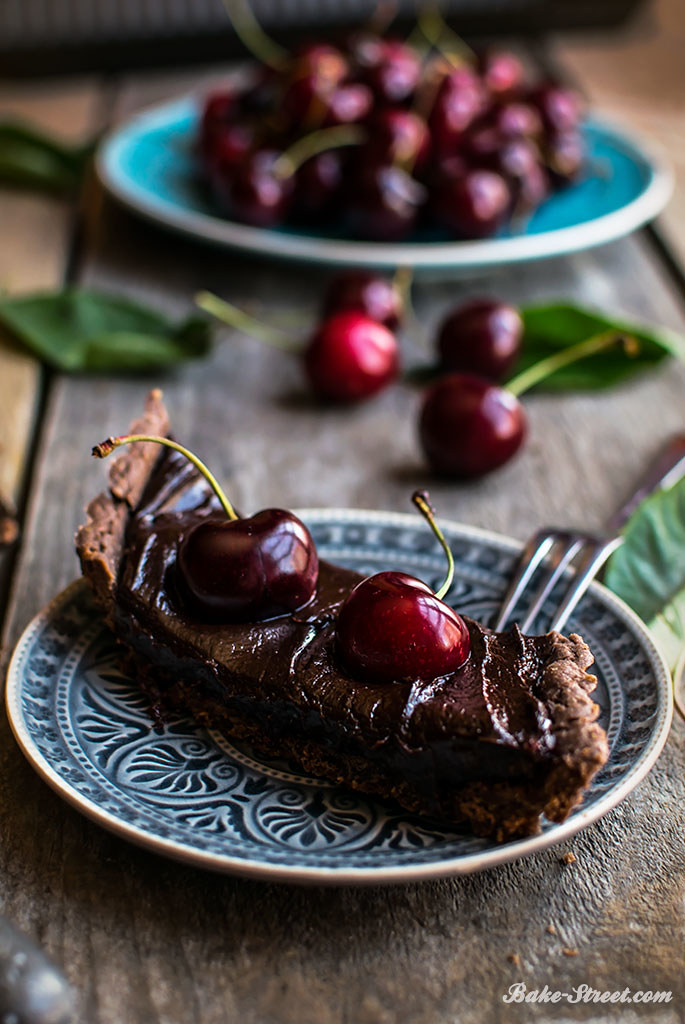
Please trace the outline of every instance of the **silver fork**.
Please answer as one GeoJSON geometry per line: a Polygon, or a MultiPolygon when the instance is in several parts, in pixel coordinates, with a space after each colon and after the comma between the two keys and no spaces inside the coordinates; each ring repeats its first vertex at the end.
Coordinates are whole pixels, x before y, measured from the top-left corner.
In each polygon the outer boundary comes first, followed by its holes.
{"type": "Polygon", "coordinates": [[[496,632],[505,629],[538,568],[544,560],[543,574],[526,615],[520,623],[521,632],[529,632],[544,604],[568,567],[575,565],[575,573],[550,622],[549,630],[561,630],[590,584],[612,552],[622,543],[621,530],[639,503],[658,488],[671,486],[685,474],[685,434],[673,437],[648,471],[633,494],[608,521],[605,530],[596,534],[580,531],[542,528],[531,537],[524,547],[505,595],[494,626],[496,632]]]}

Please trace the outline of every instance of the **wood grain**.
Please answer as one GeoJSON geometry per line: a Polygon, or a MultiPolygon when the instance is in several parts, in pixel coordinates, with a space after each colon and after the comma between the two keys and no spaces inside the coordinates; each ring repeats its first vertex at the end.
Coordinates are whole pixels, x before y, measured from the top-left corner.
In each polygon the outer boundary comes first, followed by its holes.
{"type": "MultiPolygon", "coordinates": [[[[4,910],[61,961],[80,992],[82,1024],[407,1024],[646,1020],[673,1024],[682,1019],[685,850],[685,726],[677,721],[663,757],[648,778],[617,809],[571,842],[525,861],[466,878],[380,889],[301,889],[213,876],[154,857],[111,836],[67,807],[36,777],[15,748],[4,719],[0,725],[0,897],[4,910]],[[674,1001],[659,1007],[507,1005],[501,1000],[509,985],[518,980],[565,991],[584,982],[598,989],[671,989],[674,1001]],[[572,849],[577,861],[567,866],[561,856],[572,849]]],[[[209,461],[241,507],[332,505],[407,509],[414,486],[428,482],[413,434],[419,392],[401,385],[356,410],[319,409],[306,398],[297,361],[228,332],[209,359],[155,381],[164,388],[176,434],[209,461]]],[[[522,456],[495,476],[467,487],[430,482],[434,500],[442,515],[523,537],[543,522],[595,527],[615,508],[663,440],[682,425],[685,367],[672,365],[607,394],[528,398],[532,434],[522,456]]],[[[77,572],[71,539],[87,499],[101,486],[105,470],[89,458],[90,445],[123,428],[138,410],[150,380],[57,378],[49,395],[33,494],[5,640],[7,651],[28,619],[77,572]]],[[[196,289],[206,285],[239,302],[298,308],[314,316],[325,273],[270,265],[166,236],[108,204],[83,262],[83,279],[143,298],[175,313],[186,310],[196,289]]],[[[443,311],[464,294],[495,293],[518,303],[563,296],[683,328],[683,306],[644,239],[639,235],[594,252],[472,280],[418,283],[416,297],[420,320],[429,331],[443,311]]],[[[161,85],[153,77],[128,82],[117,112],[140,105],[161,85]]],[[[415,342],[403,339],[407,361],[423,358],[415,342]]]]}
{"type": "MultiPolygon", "coordinates": [[[[71,202],[38,196],[0,187],[0,220],[3,235],[0,250],[0,289],[19,293],[58,286],[62,281],[67,261],[74,214],[71,202]]],[[[29,443],[32,435],[40,382],[40,367],[37,361],[19,349],[6,337],[0,337],[0,494],[14,502],[18,501],[29,443]]],[[[92,128],[96,90],[88,81],[60,83],[48,89],[43,85],[0,84],[0,117],[26,120],[70,140],[79,141],[92,128]]]]}
{"type": "Polygon", "coordinates": [[[685,27],[682,0],[654,0],[645,9],[643,16],[629,28],[620,33],[570,36],[558,41],[554,51],[560,63],[573,73],[592,103],[604,115],[658,143],[674,165],[676,180],[674,195],[664,215],[658,219],[659,228],[680,259],[681,265],[685,262],[685,60],[685,27]]]}

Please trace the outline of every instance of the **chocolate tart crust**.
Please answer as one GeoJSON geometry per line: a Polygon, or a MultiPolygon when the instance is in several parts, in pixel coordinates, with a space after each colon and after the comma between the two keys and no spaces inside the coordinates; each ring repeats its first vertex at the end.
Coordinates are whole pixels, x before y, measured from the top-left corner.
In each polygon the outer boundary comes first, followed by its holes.
{"type": "MultiPolygon", "coordinates": [[[[526,723],[532,707],[541,708],[546,728],[530,725],[538,746],[518,736],[501,741],[479,710],[469,729],[454,718],[454,696],[449,709],[457,732],[442,739],[438,734],[444,725],[434,709],[435,694],[416,691],[427,704],[414,712],[400,744],[389,725],[381,736],[361,729],[345,743],[341,722],[333,722],[327,733],[326,715],[308,705],[287,707],[287,693],[270,694],[265,672],[255,668],[257,679],[245,679],[208,655],[217,640],[201,625],[175,629],[173,610],[146,623],[144,601],[133,603],[122,584],[134,542],[130,532],[139,518],[150,518],[149,486],[170,455],[155,444],[131,444],[110,466],[109,488],[88,505],[86,523],[77,531],[76,544],[84,575],[91,584],[95,601],[122,646],[124,662],[146,690],[154,707],[170,706],[235,739],[245,740],[264,756],[286,758],[312,774],[399,804],[411,811],[428,814],[457,827],[467,827],[476,834],[502,840],[539,832],[541,812],[554,821],[563,821],[582,797],[583,790],[608,756],[606,736],[595,720],[599,710],[589,697],[597,680],[586,671],[594,659],[580,636],[553,633],[539,639],[493,633],[468,620],[475,649],[492,652],[490,661],[511,650],[533,653],[537,666],[526,702],[526,723]],[[468,748],[468,770],[450,786],[436,764],[450,743],[468,748]],[[289,721],[286,729],[275,715],[276,707],[289,721]],[[472,765],[481,758],[482,778],[472,765]]],[[[331,652],[332,614],[360,576],[323,563],[321,571],[322,591],[334,597],[322,598],[320,636],[310,647],[320,646],[311,670],[340,675],[331,652]]],[[[149,394],[142,417],[132,426],[132,432],[166,435],[170,426],[159,390],[149,394]]],[[[290,635],[289,619],[259,625],[266,646],[282,647],[290,635]]],[[[184,466],[175,470],[181,492],[191,489],[205,512],[211,511],[211,498],[196,495],[198,475],[184,466]]],[[[343,678],[341,682],[357,693],[360,684],[343,678]]],[[[290,631],[307,629],[300,620],[290,631]]]]}

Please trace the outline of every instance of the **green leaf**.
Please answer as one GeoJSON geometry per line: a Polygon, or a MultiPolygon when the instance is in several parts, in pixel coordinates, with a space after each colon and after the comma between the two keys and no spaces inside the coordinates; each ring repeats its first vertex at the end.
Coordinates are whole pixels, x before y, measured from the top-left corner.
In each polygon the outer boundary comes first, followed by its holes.
{"type": "Polygon", "coordinates": [[[73,288],[60,292],[41,293],[19,297],[0,297],[0,324],[47,364],[64,372],[148,372],[207,354],[211,343],[211,326],[208,320],[194,315],[176,325],[160,313],[124,298],[84,289],[73,288]]]}
{"type": "Polygon", "coordinates": [[[667,356],[672,355],[685,360],[685,338],[666,328],[641,325],[566,303],[556,303],[550,305],[526,308],[521,311],[524,324],[524,333],[522,357],[516,368],[516,374],[560,350],[607,331],[616,331],[629,335],[639,342],[639,353],[631,357],[619,345],[559,370],[546,379],[539,387],[551,390],[585,390],[605,388],[654,367],[667,356]]]}
{"type": "Polygon", "coordinates": [[[611,557],[604,578],[605,584],[634,609],[656,635],[673,667],[685,645],[685,477],[668,490],[660,491],[644,500],[631,517],[624,533],[624,542],[611,557]]]}
{"type": "Polygon", "coordinates": [[[92,143],[82,146],[69,146],[38,130],[17,122],[1,122],[0,127],[0,183],[58,194],[68,193],[77,189],[82,180],[94,148],[92,143]]]}

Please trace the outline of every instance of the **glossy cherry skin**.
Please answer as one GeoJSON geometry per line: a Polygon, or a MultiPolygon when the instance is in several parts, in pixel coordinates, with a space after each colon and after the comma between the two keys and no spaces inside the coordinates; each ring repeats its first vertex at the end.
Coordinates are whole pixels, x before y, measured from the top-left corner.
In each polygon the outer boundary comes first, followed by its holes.
{"type": "Polygon", "coordinates": [[[462,176],[444,181],[436,192],[433,208],[440,223],[462,238],[481,238],[494,234],[503,224],[511,209],[512,193],[505,179],[498,173],[484,169],[473,169],[462,176]]]}
{"type": "Polygon", "coordinates": [[[388,683],[405,680],[429,681],[457,670],[467,660],[470,650],[470,639],[467,627],[462,618],[434,594],[423,581],[401,572],[388,571],[379,573],[360,582],[343,603],[336,622],[336,650],[343,665],[354,678],[371,683],[388,683]]]}
{"type": "Polygon", "coordinates": [[[480,73],[486,86],[493,97],[503,97],[521,88],[524,76],[524,71],[522,63],[516,55],[508,51],[493,52],[489,51],[479,56],[478,64],[480,73]]]}
{"type": "Polygon", "coordinates": [[[313,336],[305,352],[304,359],[305,372],[313,391],[322,398],[338,402],[353,402],[369,397],[386,387],[397,375],[399,362],[398,347],[394,334],[380,323],[357,311],[342,311],[334,314],[323,321],[313,336]]]}
{"type": "Polygon", "coordinates": [[[305,75],[312,74],[322,82],[331,85],[335,85],[343,80],[347,76],[349,69],[348,61],[342,52],[335,47],[326,43],[313,42],[305,44],[298,49],[294,57],[292,77],[297,78],[305,75]]]}
{"type": "Polygon", "coordinates": [[[398,327],[404,315],[402,296],[390,279],[370,271],[358,270],[352,270],[339,273],[331,279],[324,297],[323,308],[324,317],[338,312],[353,310],[359,311],[392,331],[398,327]]]}
{"type": "Polygon", "coordinates": [[[585,145],[581,134],[577,131],[573,130],[560,133],[554,133],[547,140],[544,150],[545,161],[553,177],[562,183],[573,181],[578,177],[583,167],[586,156],[585,145]]]}
{"type": "Polygon", "coordinates": [[[397,163],[419,173],[425,165],[429,154],[430,136],[426,122],[415,112],[401,108],[389,108],[380,111],[369,120],[369,140],[362,155],[369,153],[378,161],[385,163],[397,163]]]}
{"type": "Polygon", "coordinates": [[[233,177],[230,192],[230,202],[233,215],[242,222],[261,227],[269,227],[279,223],[283,220],[290,206],[293,190],[293,178],[280,176],[275,173],[275,164],[279,154],[272,150],[257,150],[238,166],[233,177]]]}
{"type": "Polygon", "coordinates": [[[545,130],[549,132],[565,132],[577,128],[582,114],[582,105],[579,95],[572,89],[551,82],[542,84],[529,91],[528,100],[540,113],[545,130]]]}
{"type": "Polygon", "coordinates": [[[335,212],[334,208],[342,188],[344,179],[344,156],[336,149],[322,152],[310,158],[296,172],[294,207],[296,215],[308,222],[320,217],[327,217],[335,212]]]}
{"type": "Polygon", "coordinates": [[[369,114],[373,106],[373,95],[370,89],[362,83],[344,83],[337,86],[328,93],[326,99],[326,109],[324,117],[324,126],[329,127],[345,124],[357,123],[364,120],[369,114]]]}
{"type": "Polygon", "coordinates": [[[504,138],[522,136],[528,138],[537,138],[542,132],[542,119],[537,109],[529,103],[511,101],[498,107],[492,112],[491,123],[504,138]]]}
{"type": "Polygon", "coordinates": [[[224,517],[202,520],[181,538],[177,564],[181,594],[198,616],[208,621],[232,622],[259,621],[292,612],[308,603],[314,595],[318,579],[318,557],[312,537],[304,524],[290,512],[279,509],[266,509],[248,518],[230,520],[224,517]]]}
{"type": "Polygon", "coordinates": [[[429,125],[433,147],[437,155],[449,155],[456,152],[470,126],[483,111],[485,102],[482,86],[474,73],[465,68],[459,68],[446,76],[440,86],[429,117],[429,125]]]}
{"type": "Polygon", "coordinates": [[[416,51],[399,40],[385,39],[375,36],[361,36],[354,42],[353,51],[363,79],[372,90],[378,101],[391,105],[403,103],[411,97],[418,84],[421,74],[421,63],[416,51]]]}
{"type": "Polygon", "coordinates": [[[217,132],[224,128],[231,120],[235,113],[237,106],[237,96],[235,92],[227,89],[212,93],[206,99],[202,113],[201,132],[203,140],[209,139],[217,132]]]}
{"type": "Polygon", "coordinates": [[[517,452],[524,440],[527,430],[527,421],[522,405],[514,395],[502,388],[482,378],[466,373],[456,373],[444,377],[431,387],[425,395],[420,415],[419,430],[420,441],[429,465],[438,474],[461,479],[478,478],[505,464],[517,452]]]}
{"type": "Polygon", "coordinates": [[[362,169],[352,189],[347,214],[352,229],[356,236],[379,241],[398,241],[408,236],[416,225],[421,210],[426,200],[426,192],[422,185],[398,165],[385,163],[377,164],[369,161],[362,169]]]}
{"type": "Polygon", "coordinates": [[[478,299],[458,307],[447,316],[441,325],[438,336],[438,354],[441,368],[448,371],[468,372],[492,381],[499,381],[508,378],[520,355],[523,332],[523,322],[517,310],[510,305],[491,299],[478,299]]]}

